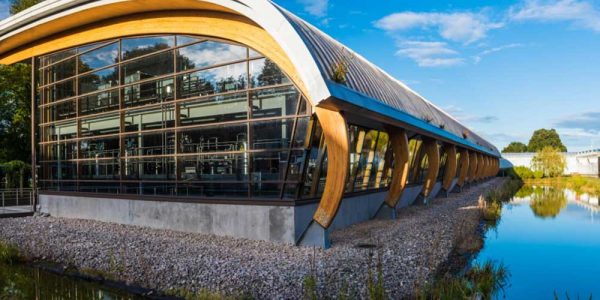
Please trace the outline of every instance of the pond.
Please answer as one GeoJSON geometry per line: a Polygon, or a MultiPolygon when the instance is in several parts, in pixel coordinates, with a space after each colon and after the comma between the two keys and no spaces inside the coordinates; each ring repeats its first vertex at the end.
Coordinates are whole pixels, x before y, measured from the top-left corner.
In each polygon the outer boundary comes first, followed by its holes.
{"type": "Polygon", "coordinates": [[[491,260],[504,263],[511,274],[510,285],[505,290],[506,299],[553,299],[555,291],[560,299],[587,299],[592,295],[600,298],[600,258],[600,208],[597,197],[577,193],[572,190],[547,187],[524,186],[508,204],[504,205],[500,222],[495,229],[489,230],[486,234],[484,247],[478,255],[477,261],[491,260]]]}
{"type": "Polygon", "coordinates": [[[86,299],[118,300],[143,299],[143,298],[112,288],[88,281],[67,276],[62,276],[36,268],[20,265],[8,265],[0,264],[0,299],[86,299]]]}

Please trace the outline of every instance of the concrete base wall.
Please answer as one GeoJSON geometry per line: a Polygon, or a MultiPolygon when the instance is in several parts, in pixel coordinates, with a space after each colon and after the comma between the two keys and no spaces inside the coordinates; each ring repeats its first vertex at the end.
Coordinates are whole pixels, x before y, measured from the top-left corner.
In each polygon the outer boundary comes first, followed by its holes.
{"type": "Polygon", "coordinates": [[[189,203],[115,199],[71,196],[45,195],[39,195],[41,211],[57,217],[86,219],[163,229],[167,229],[186,232],[205,233],[226,236],[231,236],[259,240],[267,240],[287,243],[291,244],[295,243],[294,207],[276,206],[240,205],[189,203]]]}
{"type": "Polygon", "coordinates": [[[424,186],[420,185],[416,185],[414,186],[410,186],[406,187],[402,194],[401,198],[398,204],[397,208],[407,207],[413,204],[421,192],[424,186]]]}
{"type": "MultiPolygon", "coordinates": [[[[300,243],[312,223],[312,218],[319,203],[296,206],[280,206],[190,203],[184,202],[117,199],[64,195],[43,195],[39,195],[40,211],[58,217],[85,219],[179,231],[220,235],[272,241],[294,244],[300,243]]],[[[343,228],[375,218],[378,211],[383,204],[387,191],[369,194],[357,195],[343,199],[337,215],[332,224],[322,235],[326,238],[332,230],[343,228]]],[[[411,206],[422,190],[422,185],[407,187],[397,208],[411,206]]],[[[433,192],[440,189],[440,184],[436,184],[433,192]]]]}

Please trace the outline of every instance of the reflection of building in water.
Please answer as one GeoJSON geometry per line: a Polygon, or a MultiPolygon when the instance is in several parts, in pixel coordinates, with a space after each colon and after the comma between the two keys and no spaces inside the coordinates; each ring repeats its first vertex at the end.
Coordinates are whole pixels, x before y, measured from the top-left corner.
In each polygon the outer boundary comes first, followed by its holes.
{"type": "MultiPolygon", "coordinates": [[[[600,159],[600,149],[595,149],[591,150],[578,152],[570,152],[564,153],[567,165],[565,169],[565,174],[579,174],[589,176],[600,176],[600,167],[599,163],[600,159]]],[[[527,153],[503,153],[501,157],[514,166],[522,166],[531,167],[531,161],[536,153],[529,152],[527,153]]]]}
{"type": "Polygon", "coordinates": [[[579,194],[574,191],[570,190],[564,190],[565,194],[569,200],[571,200],[579,206],[584,208],[594,213],[600,212],[600,208],[599,197],[590,195],[585,193],[579,194]]]}

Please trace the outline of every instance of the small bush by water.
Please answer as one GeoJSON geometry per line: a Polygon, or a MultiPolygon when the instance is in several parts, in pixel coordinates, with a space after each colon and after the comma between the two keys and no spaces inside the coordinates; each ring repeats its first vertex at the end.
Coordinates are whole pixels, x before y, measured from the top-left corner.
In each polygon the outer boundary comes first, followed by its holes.
{"type": "Polygon", "coordinates": [[[434,284],[428,286],[415,296],[418,300],[456,299],[491,299],[503,291],[506,286],[508,286],[508,281],[510,274],[506,267],[501,263],[497,264],[492,261],[487,261],[483,263],[474,265],[463,277],[451,276],[447,275],[434,281],[434,284]]]}

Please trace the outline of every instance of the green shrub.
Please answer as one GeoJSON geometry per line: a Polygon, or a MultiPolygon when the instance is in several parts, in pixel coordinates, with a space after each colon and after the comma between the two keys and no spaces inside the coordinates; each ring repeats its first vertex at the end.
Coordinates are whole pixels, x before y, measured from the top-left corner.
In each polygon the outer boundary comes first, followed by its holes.
{"type": "Polygon", "coordinates": [[[12,264],[21,260],[22,259],[18,249],[17,248],[13,246],[0,241],[0,263],[11,264],[12,264]]]}
{"type": "Polygon", "coordinates": [[[481,295],[485,299],[492,299],[493,296],[504,290],[504,289],[508,284],[508,280],[510,276],[510,273],[505,266],[501,263],[497,265],[492,261],[487,261],[484,263],[475,265],[467,272],[466,277],[469,281],[471,283],[472,293],[481,295]]]}
{"type": "Polygon", "coordinates": [[[469,282],[463,278],[453,277],[449,276],[445,276],[437,280],[431,285],[427,286],[422,290],[417,293],[416,299],[420,300],[439,299],[468,299],[470,294],[469,282]]]}
{"type": "Polygon", "coordinates": [[[530,179],[534,178],[534,176],[533,172],[530,168],[523,166],[515,166],[517,167],[513,167],[511,171],[509,171],[509,176],[514,179],[530,179]]]}
{"type": "Polygon", "coordinates": [[[533,172],[533,177],[536,179],[540,179],[544,177],[544,172],[540,170],[537,170],[533,172]]]}
{"type": "Polygon", "coordinates": [[[502,210],[502,206],[500,202],[490,202],[492,203],[487,203],[483,209],[483,219],[486,221],[492,221],[492,222],[500,219],[502,210]]]}

